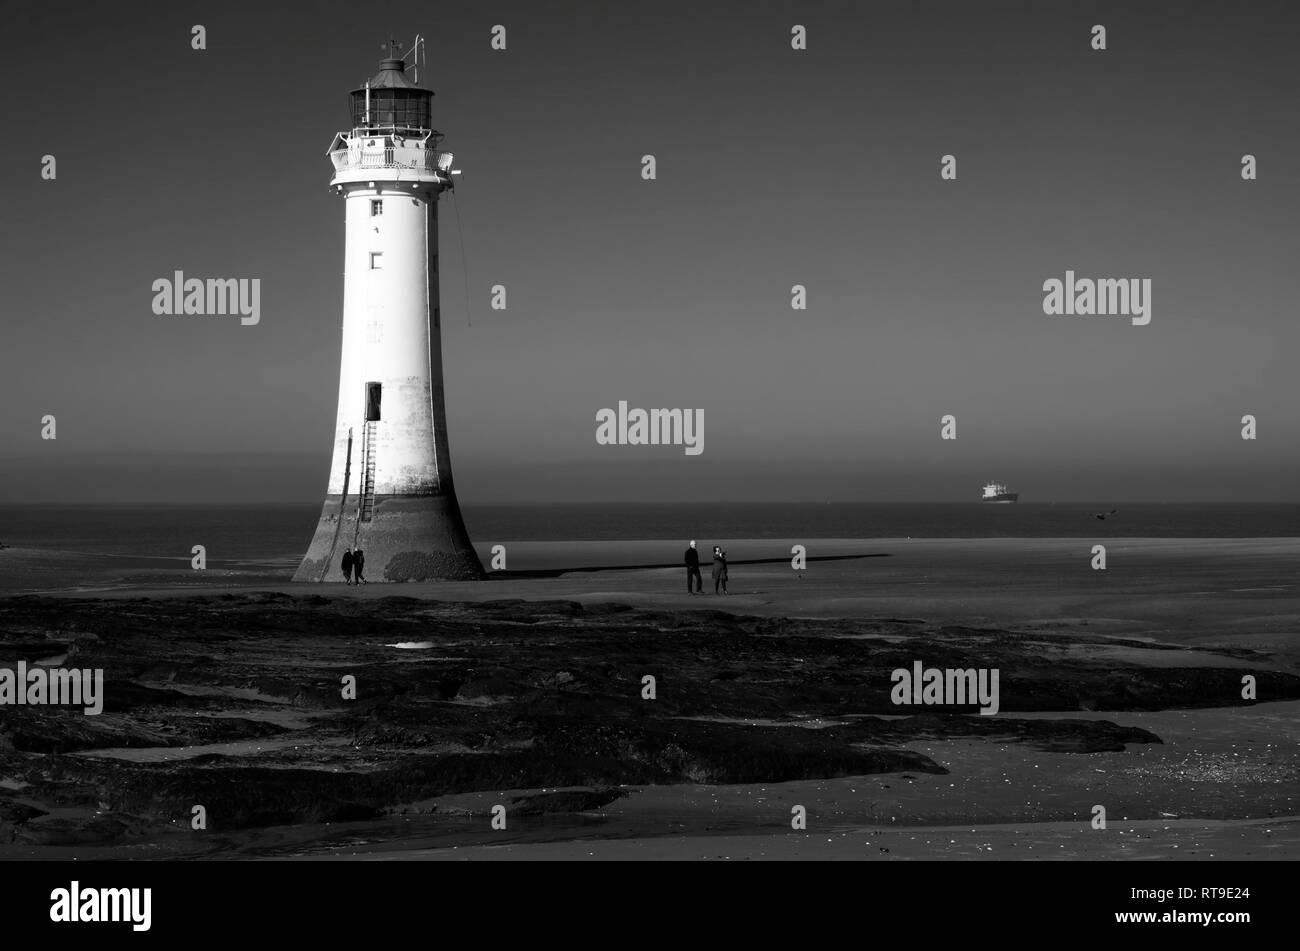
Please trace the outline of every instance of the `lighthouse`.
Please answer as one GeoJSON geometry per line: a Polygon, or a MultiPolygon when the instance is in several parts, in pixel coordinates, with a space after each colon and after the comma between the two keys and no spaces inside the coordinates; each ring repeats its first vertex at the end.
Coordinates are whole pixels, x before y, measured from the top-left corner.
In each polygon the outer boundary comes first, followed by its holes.
{"type": "Polygon", "coordinates": [[[341,560],[347,548],[364,550],[367,581],[415,581],[483,578],[484,574],[465,527],[454,490],[445,414],[439,305],[438,198],[452,187],[452,153],[439,150],[442,137],[432,126],[432,91],[413,83],[394,42],[376,75],[351,94],[351,129],[336,134],[327,152],[334,169],[330,187],[343,201],[345,220],[344,295],[338,398],[329,481],[318,526],[294,581],[342,581],[341,560]]]}

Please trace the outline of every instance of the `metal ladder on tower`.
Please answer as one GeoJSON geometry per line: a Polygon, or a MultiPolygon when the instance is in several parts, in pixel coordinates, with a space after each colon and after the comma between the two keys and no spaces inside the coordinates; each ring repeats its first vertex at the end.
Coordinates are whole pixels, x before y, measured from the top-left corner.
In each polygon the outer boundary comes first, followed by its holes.
{"type": "Polygon", "coordinates": [[[361,486],[358,511],[360,522],[368,522],[372,519],[374,507],[375,473],[375,446],[374,442],[376,421],[368,421],[364,423],[361,486]]]}

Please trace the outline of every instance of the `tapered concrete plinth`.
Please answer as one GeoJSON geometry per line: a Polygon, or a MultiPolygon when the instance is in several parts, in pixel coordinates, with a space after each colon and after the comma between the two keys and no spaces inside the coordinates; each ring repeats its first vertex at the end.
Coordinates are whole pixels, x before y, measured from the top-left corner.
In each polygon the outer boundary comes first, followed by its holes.
{"type": "Polygon", "coordinates": [[[364,578],[371,582],[390,582],[481,579],[486,576],[468,536],[454,495],[428,496],[376,496],[372,519],[358,524],[356,497],[349,497],[344,505],[338,495],[326,497],[318,526],[306,556],[293,578],[299,582],[343,582],[341,561],[346,548],[362,548],[365,556],[364,578]]]}

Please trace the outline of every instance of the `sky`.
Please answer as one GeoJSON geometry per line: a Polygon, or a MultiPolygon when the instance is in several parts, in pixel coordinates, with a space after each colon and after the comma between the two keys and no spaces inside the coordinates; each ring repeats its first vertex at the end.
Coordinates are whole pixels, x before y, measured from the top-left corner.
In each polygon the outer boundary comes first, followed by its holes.
{"type": "Polygon", "coordinates": [[[444,368],[452,462],[460,502],[974,501],[986,480],[1005,482],[1026,501],[1300,501],[1295,232],[1299,202],[1294,17],[1285,3],[572,3],[10,3],[0,50],[10,98],[11,146],[1,152],[0,502],[311,501],[323,498],[332,448],[342,313],[343,201],[329,192],[328,143],[348,122],[348,93],[376,72],[384,40],[425,35],[435,120],[464,175],[440,207],[444,368]],[[153,314],[151,283],[178,270],[189,276],[261,279],[261,322],[153,314]],[[597,445],[596,412],[624,400],[632,407],[704,409],[704,448],[597,445]],[[1079,277],[1151,279],[1151,321],[1043,313],[1044,280],[1079,277]],[[1241,156],[1256,155],[1259,180],[1241,180],[1241,156]],[[790,49],[792,25],[807,27],[807,50],[790,49]],[[207,28],[207,50],[191,50],[191,25],[207,28]],[[791,285],[807,287],[807,310],[791,309],[791,285]],[[507,287],[507,310],[489,308],[494,284],[507,287]],[[1107,50],[1091,49],[1092,25],[1107,27],[1107,50]],[[1257,417],[1258,439],[1240,438],[1244,414],[1257,417]],[[957,439],[939,438],[944,415],[957,417],[957,439]],[[655,155],[657,179],[641,179],[642,155],[655,155]],[[506,26],[507,49],[490,48],[493,25],[506,26]],[[957,179],[939,177],[943,155],[955,155],[957,179]],[[55,415],[57,439],[41,439],[43,416],[55,415]],[[57,179],[40,177],[45,154],[56,156],[57,179]]]}

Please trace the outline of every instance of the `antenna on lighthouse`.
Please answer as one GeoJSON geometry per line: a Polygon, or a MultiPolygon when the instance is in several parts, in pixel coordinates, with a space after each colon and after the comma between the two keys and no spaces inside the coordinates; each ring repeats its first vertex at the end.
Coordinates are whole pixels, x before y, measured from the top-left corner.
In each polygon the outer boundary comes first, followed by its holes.
{"type": "Polygon", "coordinates": [[[413,71],[413,81],[418,85],[419,79],[418,72],[419,66],[422,61],[427,65],[427,55],[424,48],[425,44],[424,38],[418,33],[411,47],[401,58],[404,62],[407,56],[413,56],[411,63],[413,71]]]}

